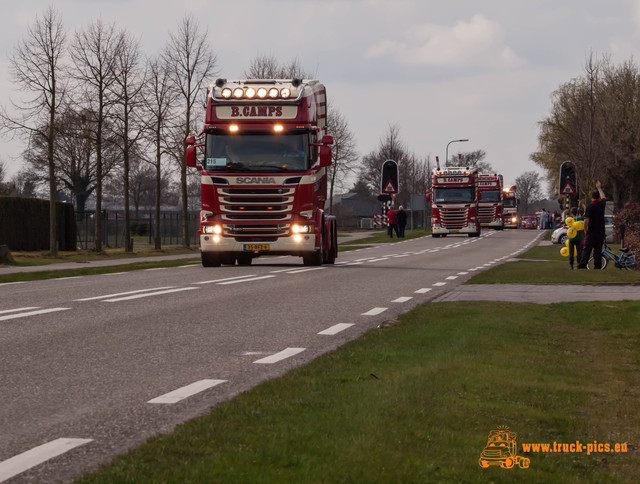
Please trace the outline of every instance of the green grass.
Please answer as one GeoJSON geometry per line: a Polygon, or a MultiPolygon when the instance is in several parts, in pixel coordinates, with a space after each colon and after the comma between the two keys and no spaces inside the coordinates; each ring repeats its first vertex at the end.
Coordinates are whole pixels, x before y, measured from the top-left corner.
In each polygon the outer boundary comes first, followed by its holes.
{"type": "Polygon", "coordinates": [[[110,249],[106,249],[101,252],[89,250],[67,251],[60,251],[55,258],[47,251],[15,251],[10,254],[14,261],[9,265],[22,266],[33,266],[54,264],[64,262],[84,262],[100,260],[110,260],[127,258],[132,259],[142,257],[166,255],[195,254],[199,252],[199,248],[187,248],[180,246],[169,246],[157,251],[151,246],[142,245],[144,246],[136,246],[134,252],[125,252],[124,248],[110,249]]]}
{"type": "Polygon", "coordinates": [[[465,303],[426,304],[401,317],[397,323],[377,329],[327,355],[215,407],[209,415],[179,426],[172,434],[160,436],[77,482],[82,483],[311,483],[542,482],[589,483],[640,481],[640,462],[637,457],[640,440],[640,417],[636,407],[640,392],[640,328],[637,324],[639,302],[539,304],[465,303]],[[629,454],[529,454],[530,469],[479,468],[478,459],[491,429],[507,424],[516,434],[520,452],[522,442],[592,442],[629,443],[629,454]]]}
{"type": "MultiPolygon", "coordinates": [[[[516,283],[520,284],[537,283],[640,283],[640,271],[618,269],[610,262],[606,269],[598,271],[594,270],[570,270],[568,259],[560,255],[561,245],[556,244],[552,245],[536,246],[518,257],[519,261],[515,262],[507,262],[490,270],[477,274],[467,281],[467,284],[479,284],[516,283]]],[[[619,252],[619,245],[609,245],[615,253],[619,252]]],[[[574,268],[578,263],[574,261],[574,268]]]]}

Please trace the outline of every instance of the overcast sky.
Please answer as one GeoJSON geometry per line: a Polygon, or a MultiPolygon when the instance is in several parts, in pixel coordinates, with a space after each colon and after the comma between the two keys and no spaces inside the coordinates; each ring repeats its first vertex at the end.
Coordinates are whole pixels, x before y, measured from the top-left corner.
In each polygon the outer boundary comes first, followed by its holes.
{"type": "MultiPolygon", "coordinates": [[[[580,75],[590,51],[599,56],[609,54],[617,64],[632,58],[640,49],[640,0],[451,0],[444,2],[409,0],[56,0],[55,5],[70,36],[100,17],[140,37],[144,51],[151,56],[164,45],[185,14],[193,14],[208,31],[212,49],[217,56],[219,77],[237,78],[256,55],[274,56],[286,63],[295,58],[325,84],[330,101],[343,113],[356,137],[361,156],[375,149],[390,125],[398,125],[402,140],[416,156],[444,159],[447,142],[466,137],[470,142],[450,144],[449,152],[486,150],[487,159],[509,184],[525,171],[538,169],[528,158],[537,148],[538,122],[549,113],[551,93],[562,83],[580,75]]],[[[14,95],[6,60],[34,20],[51,2],[36,0],[2,1],[0,24],[0,103],[6,106],[14,95]]],[[[13,174],[19,167],[20,142],[0,140],[0,159],[5,161],[13,174]]]]}

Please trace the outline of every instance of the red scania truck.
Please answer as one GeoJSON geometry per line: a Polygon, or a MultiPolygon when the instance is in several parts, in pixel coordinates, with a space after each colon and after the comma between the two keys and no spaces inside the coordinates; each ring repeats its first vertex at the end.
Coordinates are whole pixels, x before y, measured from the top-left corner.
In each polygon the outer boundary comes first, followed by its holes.
{"type": "Polygon", "coordinates": [[[334,139],[326,133],[326,89],[318,80],[234,80],[218,79],[208,90],[203,140],[197,144],[195,135],[187,137],[186,164],[201,171],[202,210],[200,214],[199,239],[203,266],[218,266],[226,264],[250,265],[253,258],[263,255],[300,255],[305,265],[333,264],[338,254],[336,218],[324,213],[324,204],[327,197],[327,170],[331,163],[331,145],[334,139]],[[204,146],[204,154],[198,159],[196,149],[204,146]]]}
{"type": "Polygon", "coordinates": [[[516,194],[516,185],[509,187],[505,187],[503,190],[504,194],[503,199],[503,213],[505,228],[512,228],[516,229],[519,227],[518,212],[518,201],[516,194]]]}
{"type": "Polygon", "coordinates": [[[478,215],[478,178],[477,169],[466,167],[446,167],[441,169],[437,167],[432,171],[432,185],[431,192],[427,191],[427,201],[432,203],[432,213],[431,228],[433,237],[439,237],[457,233],[466,234],[470,237],[478,237],[482,231],[478,215]]]}
{"type": "Polygon", "coordinates": [[[478,174],[478,188],[480,192],[480,199],[478,204],[479,218],[482,227],[487,227],[502,230],[504,229],[503,210],[503,176],[500,174],[478,174]]]}

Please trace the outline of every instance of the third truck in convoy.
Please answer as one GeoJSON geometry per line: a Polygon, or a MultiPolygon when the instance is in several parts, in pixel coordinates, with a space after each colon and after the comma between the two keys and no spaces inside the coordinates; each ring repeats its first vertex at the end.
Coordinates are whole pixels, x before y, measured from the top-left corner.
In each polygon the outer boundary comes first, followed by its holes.
{"type": "Polygon", "coordinates": [[[504,194],[503,199],[503,210],[504,224],[505,228],[512,228],[516,229],[519,227],[518,210],[518,200],[516,196],[516,185],[509,187],[505,187],[503,190],[504,194]]]}
{"type": "Polygon", "coordinates": [[[202,133],[205,139],[196,145],[196,136],[187,137],[186,165],[198,168],[201,174],[202,209],[200,215],[199,238],[203,266],[218,266],[222,264],[250,264],[253,258],[263,255],[294,255],[302,257],[305,265],[333,264],[338,254],[336,218],[323,212],[327,195],[327,170],[331,163],[331,145],[334,139],[327,134],[326,99],[325,87],[317,80],[290,79],[254,80],[234,80],[218,79],[208,90],[205,124],[202,133]],[[196,149],[204,147],[204,154],[198,160],[196,149]]]}

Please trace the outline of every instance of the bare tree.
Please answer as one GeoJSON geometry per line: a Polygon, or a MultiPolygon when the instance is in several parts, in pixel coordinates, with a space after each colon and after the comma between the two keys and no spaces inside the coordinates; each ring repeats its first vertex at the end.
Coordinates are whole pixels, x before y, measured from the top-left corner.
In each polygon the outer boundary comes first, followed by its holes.
{"type": "Polygon", "coordinates": [[[76,32],[72,47],[71,54],[75,68],[74,76],[83,95],[83,101],[88,112],[92,115],[95,126],[94,138],[96,154],[96,179],[95,248],[98,252],[102,251],[102,203],[103,181],[108,171],[104,165],[105,135],[104,130],[106,120],[114,103],[113,99],[108,96],[118,76],[118,56],[122,47],[123,37],[121,33],[117,32],[114,24],[106,25],[99,19],[88,26],[87,30],[76,32]]]}
{"type": "Polygon", "coordinates": [[[380,181],[382,165],[387,160],[399,161],[407,151],[406,146],[400,137],[400,131],[398,125],[389,125],[388,130],[385,135],[381,138],[377,149],[364,156],[360,167],[359,176],[366,184],[369,188],[371,194],[375,194],[379,193],[380,187],[380,181]]]}
{"type": "Polygon", "coordinates": [[[50,7],[41,16],[37,16],[33,26],[28,28],[27,35],[10,56],[9,63],[12,78],[25,94],[27,98],[18,104],[12,103],[19,114],[15,116],[9,116],[4,108],[0,114],[3,128],[27,134],[31,138],[41,138],[46,140],[49,193],[49,226],[50,232],[49,249],[52,256],[58,253],[58,240],[56,216],[56,196],[57,190],[55,172],[55,155],[54,151],[56,118],[60,108],[65,103],[66,89],[66,81],[63,74],[64,68],[64,56],[66,45],[66,36],[60,16],[56,10],[50,7]]]}
{"type": "Polygon", "coordinates": [[[528,171],[516,178],[515,183],[517,187],[517,191],[522,209],[524,213],[528,212],[529,206],[542,198],[541,182],[539,173],[532,171],[528,171]]]}
{"type": "Polygon", "coordinates": [[[327,106],[327,133],[333,136],[334,142],[332,146],[332,164],[328,171],[329,185],[329,199],[330,213],[333,213],[333,199],[335,188],[346,188],[344,184],[348,177],[356,171],[356,164],[359,158],[356,146],[355,136],[349,127],[347,121],[339,110],[328,103],[327,106]]]}
{"type": "Polygon", "coordinates": [[[310,79],[314,78],[315,74],[305,71],[296,57],[287,63],[283,64],[274,56],[258,55],[252,59],[249,66],[242,74],[243,77],[249,79],[291,79],[295,78],[310,79]]]}
{"type": "Polygon", "coordinates": [[[125,251],[130,253],[133,249],[131,242],[130,213],[130,169],[132,154],[135,144],[139,142],[143,134],[140,110],[142,103],[142,90],[144,86],[144,72],[142,71],[139,41],[126,32],[121,32],[121,46],[117,51],[114,66],[115,71],[114,75],[115,81],[111,86],[115,99],[114,121],[118,143],[122,153],[123,170],[122,174],[124,198],[124,209],[125,251]]]}
{"type": "Polygon", "coordinates": [[[494,173],[494,169],[489,162],[485,161],[486,155],[486,151],[482,150],[477,150],[472,152],[463,152],[458,156],[452,156],[450,160],[449,159],[446,166],[458,166],[473,167],[477,169],[478,173],[485,174],[494,173]]]}
{"type": "Polygon", "coordinates": [[[197,101],[203,94],[203,88],[205,80],[215,75],[216,57],[210,50],[207,30],[202,31],[193,16],[185,16],[176,33],[171,33],[169,42],[163,53],[163,60],[170,70],[174,85],[178,92],[183,104],[182,115],[183,122],[177,129],[178,138],[183,142],[174,144],[173,151],[180,170],[181,201],[183,218],[183,242],[186,247],[190,247],[190,242],[188,218],[188,190],[186,156],[184,141],[194,128],[195,113],[197,101]]]}
{"type": "Polygon", "coordinates": [[[169,69],[159,58],[148,61],[145,95],[143,98],[147,121],[145,130],[147,138],[154,152],[149,161],[155,167],[155,210],[154,239],[155,249],[161,249],[161,242],[159,226],[161,199],[161,190],[163,182],[162,162],[167,150],[167,144],[165,140],[175,115],[174,111],[177,93],[172,87],[169,69]]]}

